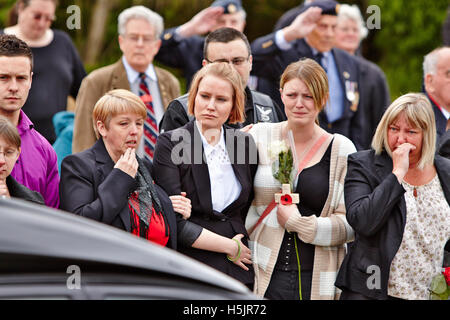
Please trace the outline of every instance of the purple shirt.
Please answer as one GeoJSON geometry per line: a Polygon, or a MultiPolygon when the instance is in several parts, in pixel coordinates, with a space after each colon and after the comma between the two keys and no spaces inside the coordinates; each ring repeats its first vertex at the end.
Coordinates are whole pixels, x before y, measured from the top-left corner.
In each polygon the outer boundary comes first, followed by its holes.
{"type": "Polygon", "coordinates": [[[59,177],[57,163],[57,157],[56,153],[48,141],[38,132],[33,128],[33,124],[23,111],[20,111],[19,122],[17,127],[21,140],[21,153],[10,175],[19,182],[32,190],[39,192],[43,197],[47,206],[59,208],[59,177]]]}

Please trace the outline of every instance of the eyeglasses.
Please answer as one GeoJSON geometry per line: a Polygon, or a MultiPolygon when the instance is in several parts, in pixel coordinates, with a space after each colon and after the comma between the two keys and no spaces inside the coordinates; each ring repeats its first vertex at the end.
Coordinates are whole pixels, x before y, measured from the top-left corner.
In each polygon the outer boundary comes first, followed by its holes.
{"type": "Polygon", "coordinates": [[[47,22],[54,22],[56,18],[57,17],[52,16],[52,17],[45,15],[41,13],[33,13],[33,19],[37,21],[41,21],[39,20],[43,19],[47,22]]]}
{"type": "Polygon", "coordinates": [[[15,157],[17,154],[17,150],[8,150],[4,151],[0,151],[0,155],[3,155],[4,158],[9,160],[15,158],[15,157]]]}
{"type": "Polygon", "coordinates": [[[132,34],[130,35],[125,35],[124,37],[135,43],[138,43],[141,38],[143,40],[141,41],[145,44],[149,44],[157,39],[153,38],[155,37],[150,36],[138,35],[132,34]]]}
{"type": "Polygon", "coordinates": [[[226,63],[230,63],[236,66],[239,66],[245,63],[249,59],[249,55],[247,58],[241,57],[237,57],[230,59],[232,60],[224,59],[219,59],[212,61],[206,58],[204,59],[209,63],[216,63],[221,62],[226,63]]]}

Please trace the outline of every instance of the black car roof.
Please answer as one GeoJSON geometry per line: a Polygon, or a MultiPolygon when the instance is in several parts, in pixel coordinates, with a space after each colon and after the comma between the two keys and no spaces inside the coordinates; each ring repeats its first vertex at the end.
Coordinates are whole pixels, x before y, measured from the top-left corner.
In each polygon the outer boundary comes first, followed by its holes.
{"type": "Polygon", "coordinates": [[[212,268],[170,249],[156,245],[123,231],[95,221],[69,213],[16,199],[0,198],[0,255],[8,256],[12,254],[18,254],[51,257],[59,259],[71,259],[81,261],[90,261],[165,273],[189,278],[237,292],[249,293],[249,291],[243,284],[212,268]]]}

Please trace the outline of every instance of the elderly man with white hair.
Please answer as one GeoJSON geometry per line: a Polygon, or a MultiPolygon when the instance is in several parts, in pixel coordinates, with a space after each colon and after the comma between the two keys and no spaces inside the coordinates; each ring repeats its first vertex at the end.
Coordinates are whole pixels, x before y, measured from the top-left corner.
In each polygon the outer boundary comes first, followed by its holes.
{"type": "Polygon", "coordinates": [[[423,64],[424,80],[424,86],[425,92],[431,103],[434,111],[437,131],[437,141],[438,143],[446,131],[450,130],[450,47],[445,47],[437,48],[425,56],[423,64]]]}
{"type": "Polygon", "coordinates": [[[343,50],[356,57],[359,63],[360,81],[361,107],[363,111],[363,116],[366,128],[364,142],[365,140],[365,147],[369,149],[376,128],[385,110],[390,104],[390,97],[388,84],[384,72],[374,63],[364,58],[360,53],[360,42],[368,35],[368,31],[364,24],[363,18],[358,6],[342,4],[339,9],[338,16],[338,23],[336,29],[336,41],[335,46],[343,50]]]}
{"type": "Polygon", "coordinates": [[[143,6],[134,6],[123,11],[118,18],[118,42],[123,55],[116,63],[101,68],[90,73],[82,82],[76,101],[76,110],[72,151],[79,152],[91,147],[97,139],[92,120],[92,112],[96,101],[107,92],[114,89],[127,89],[141,97],[148,109],[143,138],[137,153],[141,157],[145,156],[151,161],[158,130],[157,125],[160,121],[169,103],[180,95],[180,87],[177,78],[169,72],[153,65],[153,60],[161,45],[160,37],[164,29],[163,18],[158,14],[143,6]]]}

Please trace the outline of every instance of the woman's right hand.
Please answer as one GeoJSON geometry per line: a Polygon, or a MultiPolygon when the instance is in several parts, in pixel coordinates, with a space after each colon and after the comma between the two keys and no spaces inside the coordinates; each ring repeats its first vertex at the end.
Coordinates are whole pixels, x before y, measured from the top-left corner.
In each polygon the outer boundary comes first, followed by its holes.
{"type": "Polygon", "coordinates": [[[240,245],[241,250],[239,258],[235,261],[232,262],[248,272],[249,268],[244,264],[251,264],[252,262],[251,257],[251,253],[250,249],[243,244],[241,240],[244,236],[243,234],[238,234],[231,239],[233,239],[237,240],[239,242],[239,246],[237,245],[236,241],[232,240],[234,249],[227,253],[229,258],[234,260],[234,259],[239,253],[239,247],[240,245]]]}
{"type": "Polygon", "coordinates": [[[116,163],[114,167],[124,172],[129,175],[133,178],[135,178],[138,168],[138,163],[136,158],[135,149],[133,148],[128,148],[123,155],[121,155],[119,159],[116,163]]]}
{"type": "Polygon", "coordinates": [[[400,184],[402,182],[405,176],[409,169],[409,155],[410,151],[417,149],[415,146],[409,143],[404,143],[399,146],[392,152],[393,168],[392,172],[397,178],[400,184]]]}
{"type": "Polygon", "coordinates": [[[191,201],[190,199],[186,197],[186,192],[181,192],[181,195],[177,195],[171,196],[169,197],[172,203],[172,204],[174,211],[182,215],[185,220],[189,218],[191,214],[192,204],[191,206],[191,201]]]}

